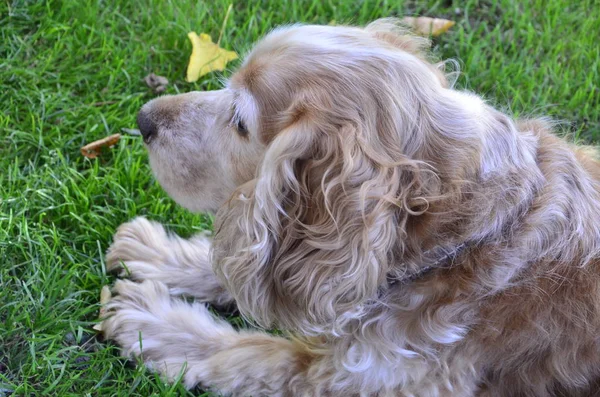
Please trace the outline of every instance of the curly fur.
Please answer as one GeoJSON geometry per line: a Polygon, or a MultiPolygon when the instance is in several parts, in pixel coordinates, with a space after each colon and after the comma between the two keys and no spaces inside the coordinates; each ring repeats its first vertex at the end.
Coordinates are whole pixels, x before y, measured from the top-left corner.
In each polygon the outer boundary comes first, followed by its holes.
{"type": "Polygon", "coordinates": [[[514,120],[488,105],[475,94],[454,90],[441,69],[426,54],[427,41],[410,34],[390,18],[362,27],[295,26],[274,30],[254,48],[224,90],[158,98],[141,109],[158,127],[147,147],[156,178],[179,203],[193,210],[217,211],[210,262],[206,239],[184,241],[141,219],[122,226],[109,253],[110,269],[124,261],[140,284],[120,282],[103,326],[107,335],[126,348],[125,353],[138,355],[170,379],[181,373],[187,386],[200,385],[236,395],[325,396],[590,396],[600,378],[600,167],[590,150],[572,146],[551,134],[551,124],[544,120],[514,120]],[[211,316],[204,307],[180,301],[179,293],[217,304],[235,303],[243,315],[262,328],[277,327],[289,333],[289,340],[257,332],[238,332],[211,316]],[[435,269],[408,283],[390,283],[436,264],[442,252],[455,251],[452,265],[435,269]],[[238,122],[244,123],[247,134],[236,132],[238,122]]]}

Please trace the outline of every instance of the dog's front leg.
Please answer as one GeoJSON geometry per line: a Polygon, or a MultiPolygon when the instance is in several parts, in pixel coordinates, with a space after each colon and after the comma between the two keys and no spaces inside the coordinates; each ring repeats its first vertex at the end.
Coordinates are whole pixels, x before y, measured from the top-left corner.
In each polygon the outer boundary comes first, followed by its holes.
{"type": "Polygon", "coordinates": [[[213,271],[209,259],[209,254],[211,242],[207,236],[198,235],[186,240],[180,237],[166,232],[162,225],[148,220],[140,216],[132,221],[121,225],[114,236],[114,240],[107,253],[106,258],[107,271],[119,271],[121,276],[126,276],[137,281],[150,280],[160,281],[168,286],[170,294],[191,296],[201,301],[213,303],[220,306],[226,306],[233,302],[233,298],[222,286],[213,271]]]}
{"type": "Polygon", "coordinates": [[[322,394],[306,380],[306,369],[314,360],[314,356],[301,344],[262,332],[245,330],[237,331],[228,323],[213,316],[203,304],[189,302],[170,296],[167,285],[154,281],[134,282],[126,280],[118,280],[114,288],[115,295],[107,305],[108,318],[103,321],[103,329],[107,338],[114,340],[122,347],[124,355],[141,357],[146,365],[172,381],[181,375],[185,385],[190,388],[198,385],[216,390],[226,395],[245,396],[316,396],[322,394]]]}
{"type": "Polygon", "coordinates": [[[122,348],[122,355],[138,357],[150,368],[158,372],[168,380],[174,380],[180,377],[187,388],[198,386],[215,390],[223,394],[244,397],[287,397],[291,396],[312,397],[324,396],[329,397],[431,397],[436,396],[473,397],[477,391],[478,376],[468,356],[453,354],[439,361],[429,361],[420,356],[392,361],[376,354],[376,345],[371,349],[366,345],[364,350],[347,348],[356,344],[365,344],[365,340],[334,345],[332,340],[313,339],[310,347],[296,340],[290,340],[258,331],[236,330],[227,322],[212,315],[203,303],[191,303],[170,295],[168,287],[160,282],[148,280],[138,283],[127,280],[118,280],[114,288],[115,295],[106,306],[106,318],[101,326],[106,337],[116,341],[122,348]],[[351,356],[354,363],[368,358],[370,364],[365,368],[349,370],[342,358],[351,356]]]}

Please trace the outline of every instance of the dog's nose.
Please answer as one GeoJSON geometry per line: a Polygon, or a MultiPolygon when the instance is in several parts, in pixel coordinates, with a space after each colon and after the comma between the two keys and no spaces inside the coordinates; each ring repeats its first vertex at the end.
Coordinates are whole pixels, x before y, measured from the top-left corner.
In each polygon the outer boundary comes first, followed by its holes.
{"type": "Polygon", "coordinates": [[[152,138],[156,135],[157,131],[156,124],[152,120],[148,114],[143,110],[138,113],[137,120],[138,127],[143,138],[146,143],[149,143],[152,138]]]}

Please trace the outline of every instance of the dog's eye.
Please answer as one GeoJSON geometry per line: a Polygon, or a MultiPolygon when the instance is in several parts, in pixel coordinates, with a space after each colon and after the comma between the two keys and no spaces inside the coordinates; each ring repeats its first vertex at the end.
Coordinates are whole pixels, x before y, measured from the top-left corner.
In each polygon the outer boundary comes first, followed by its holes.
{"type": "Polygon", "coordinates": [[[248,131],[245,125],[241,119],[238,119],[237,124],[237,131],[239,135],[243,137],[247,137],[248,135],[248,131]]]}

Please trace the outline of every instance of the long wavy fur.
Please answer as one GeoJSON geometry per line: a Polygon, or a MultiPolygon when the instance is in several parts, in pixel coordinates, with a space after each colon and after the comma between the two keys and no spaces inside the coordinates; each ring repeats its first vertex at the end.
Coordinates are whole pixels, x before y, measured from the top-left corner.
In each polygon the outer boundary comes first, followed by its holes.
{"type": "MultiPolygon", "coordinates": [[[[385,19],[365,27],[295,26],[275,30],[257,45],[223,92],[192,96],[194,107],[176,126],[208,118],[206,108],[216,109],[206,125],[214,126],[233,101],[245,104],[250,136],[240,140],[225,127],[213,136],[203,130],[203,146],[229,139],[224,146],[195,151],[194,159],[211,158],[189,172],[156,173],[182,203],[193,209],[217,202],[217,194],[198,193],[187,186],[221,186],[222,174],[205,171],[222,159],[213,153],[231,153],[238,188],[217,213],[212,251],[212,269],[231,297],[220,292],[219,303],[231,298],[244,316],[265,328],[277,327],[291,334],[290,340],[235,331],[202,315],[196,328],[189,320],[190,333],[176,338],[201,342],[185,375],[186,385],[201,383],[235,394],[297,396],[589,396],[600,376],[600,166],[595,156],[552,135],[552,124],[545,120],[515,120],[485,103],[477,94],[452,89],[453,75],[426,53],[429,41],[412,35],[394,20],[385,19]],[[417,274],[423,274],[405,283],[391,283],[417,274]]],[[[150,146],[150,159],[166,168],[181,158],[168,140],[159,150],[160,136],[150,146]]],[[[148,113],[176,114],[175,100],[164,99],[147,105],[148,113]]],[[[120,334],[118,320],[110,320],[105,327],[124,345],[135,343],[137,334],[120,334]]],[[[168,355],[169,351],[153,339],[147,346],[168,355]]],[[[148,286],[147,294],[164,295],[165,288],[148,286]]],[[[135,243],[134,232],[127,232],[129,246],[135,243]]],[[[137,330],[123,316],[123,324],[137,330]]],[[[182,344],[177,351],[189,354],[182,344]]]]}

